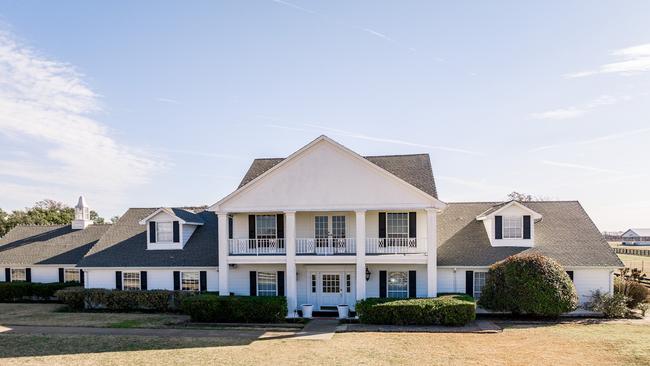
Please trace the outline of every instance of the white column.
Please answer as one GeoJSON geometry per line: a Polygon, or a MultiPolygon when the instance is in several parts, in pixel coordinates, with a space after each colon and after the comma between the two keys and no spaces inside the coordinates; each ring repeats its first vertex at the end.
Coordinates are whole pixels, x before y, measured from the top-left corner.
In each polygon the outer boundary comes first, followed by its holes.
{"type": "Polygon", "coordinates": [[[437,297],[437,210],[433,208],[426,208],[427,216],[427,236],[426,240],[427,242],[427,297],[437,297]]]}
{"type": "Polygon", "coordinates": [[[285,211],[285,232],[286,264],[286,294],[288,309],[287,317],[293,317],[297,308],[297,274],[295,258],[296,254],[296,230],[295,211],[285,211]]]}
{"type": "Polygon", "coordinates": [[[366,280],[365,276],[366,268],[365,258],[366,240],[366,223],[365,210],[357,210],[355,219],[356,225],[356,236],[355,240],[356,244],[356,299],[361,300],[366,298],[366,280]]]}
{"type": "Polygon", "coordinates": [[[219,294],[222,296],[230,296],[228,277],[229,267],[228,263],[229,245],[228,240],[229,236],[228,229],[228,213],[217,213],[218,223],[218,249],[219,271],[219,294]]]}

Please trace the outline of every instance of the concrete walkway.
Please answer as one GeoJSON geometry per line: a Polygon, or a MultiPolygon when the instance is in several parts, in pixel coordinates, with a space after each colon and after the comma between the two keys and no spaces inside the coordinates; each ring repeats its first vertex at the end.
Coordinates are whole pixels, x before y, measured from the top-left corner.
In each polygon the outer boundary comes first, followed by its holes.
{"type": "Polygon", "coordinates": [[[330,340],[334,335],[337,330],[342,330],[342,326],[339,325],[339,321],[335,319],[312,319],[303,329],[303,330],[295,334],[291,339],[302,340],[330,340]]]}

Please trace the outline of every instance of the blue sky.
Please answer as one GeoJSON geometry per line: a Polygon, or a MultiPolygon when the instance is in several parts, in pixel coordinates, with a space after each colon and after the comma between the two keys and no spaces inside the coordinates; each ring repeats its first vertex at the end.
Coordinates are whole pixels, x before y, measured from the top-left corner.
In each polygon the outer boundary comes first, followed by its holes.
{"type": "Polygon", "coordinates": [[[235,188],[254,157],[284,157],[323,133],[364,155],[427,152],[431,157],[442,201],[502,200],[513,190],[561,200],[580,200],[602,231],[650,226],[649,151],[646,144],[650,135],[650,2],[552,1],[535,4],[518,2],[304,1],[257,1],[165,2],[8,1],[0,3],[0,207],[6,210],[24,207],[46,197],[74,204],[78,195],[83,193],[93,208],[106,217],[121,213],[128,207],[212,204],[235,188]]]}

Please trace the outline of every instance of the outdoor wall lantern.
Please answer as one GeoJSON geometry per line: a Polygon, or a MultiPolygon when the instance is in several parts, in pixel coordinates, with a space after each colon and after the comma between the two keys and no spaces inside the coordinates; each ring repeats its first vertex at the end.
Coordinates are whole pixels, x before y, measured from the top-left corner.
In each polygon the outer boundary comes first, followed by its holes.
{"type": "Polygon", "coordinates": [[[369,281],[371,274],[370,269],[369,271],[368,267],[366,267],[365,275],[366,281],[369,281]]]}

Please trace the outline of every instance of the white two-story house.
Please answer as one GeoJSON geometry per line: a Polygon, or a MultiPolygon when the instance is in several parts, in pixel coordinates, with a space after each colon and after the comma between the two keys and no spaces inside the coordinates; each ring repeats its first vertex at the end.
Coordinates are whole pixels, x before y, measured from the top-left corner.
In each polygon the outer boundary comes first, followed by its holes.
{"type": "Polygon", "coordinates": [[[183,207],[130,208],[115,224],[97,229],[90,225],[68,227],[55,241],[64,243],[74,238],[94,237],[95,242],[74,250],[76,265],[58,251],[45,251],[53,241],[54,231],[46,236],[31,235],[35,229],[16,228],[0,240],[0,264],[5,263],[5,280],[24,279],[21,273],[55,273],[57,268],[65,274],[67,265],[78,269],[86,287],[131,290],[161,289],[195,291],[218,291],[220,295],[287,296],[289,317],[296,316],[301,304],[312,304],[317,311],[333,310],[337,305],[346,304],[353,308],[357,300],[372,297],[434,297],[442,293],[464,293],[479,298],[491,264],[520,253],[540,253],[559,261],[573,280],[581,302],[587,301],[593,290],[612,291],[614,271],[623,266],[578,201],[500,202],[442,202],[438,196],[428,154],[376,156],[362,156],[323,135],[285,158],[254,160],[237,189],[208,208],[183,207]]]}

